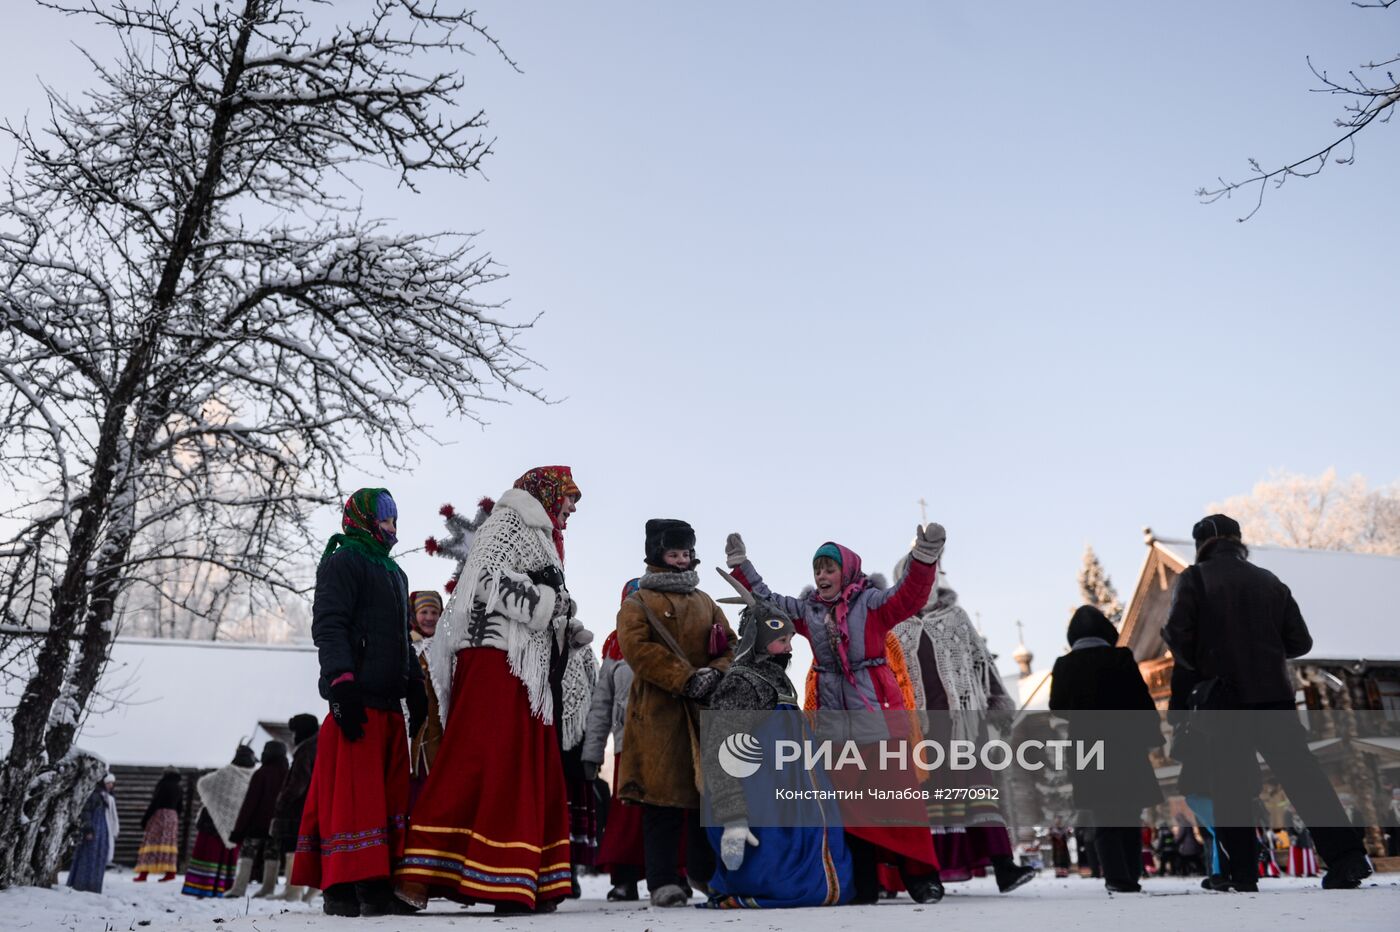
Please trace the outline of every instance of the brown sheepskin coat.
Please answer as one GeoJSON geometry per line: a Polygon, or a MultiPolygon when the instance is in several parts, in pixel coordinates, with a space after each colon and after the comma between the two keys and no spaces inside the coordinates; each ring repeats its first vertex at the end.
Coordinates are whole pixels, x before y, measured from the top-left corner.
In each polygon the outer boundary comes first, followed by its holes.
{"type": "Polygon", "coordinates": [[[623,602],[617,618],[618,643],[635,676],[629,694],[623,749],[619,762],[617,794],[626,800],[662,806],[698,808],[700,803],[692,754],[691,732],[686,722],[688,700],[680,696],[685,683],[697,669],[706,666],[727,670],[737,638],[719,606],[703,591],[671,592],[643,589],[637,593],[683,649],[687,658],[683,660],[654,632],[641,606],[632,597],[623,602]],[[721,624],[729,643],[724,653],[712,658],[709,652],[711,626],[721,624]]]}

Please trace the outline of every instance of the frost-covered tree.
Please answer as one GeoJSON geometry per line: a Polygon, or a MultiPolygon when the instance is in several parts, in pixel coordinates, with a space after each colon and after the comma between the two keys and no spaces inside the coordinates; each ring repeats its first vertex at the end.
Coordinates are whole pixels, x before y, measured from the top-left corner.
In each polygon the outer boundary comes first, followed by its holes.
{"type": "MultiPolygon", "coordinates": [[[[1400,61],[1400,55],[1393,47],[1385,56],[1347,70],[1344,76],[1337,77],[1319,68],[1308,58],[1308,66],[1321,86],[1314,91],[1344,98],[1343,115],[1334,121],[1339,132],[1319,149],[1300,158],[1267,170],[1255,159],[1249,158],[1250,175],[1230,182],[1219,177],[1214,185],[1199,188],[1196,193],[1203,202],[1210,203],[1257,185],[1257,196],[1251,209],[1237,220],[1245,221],[1259,211],[1269,187],[1280,187],[1291,177],[1309,177],[1319,174],[1331,161],[1348,166],[1355,161],[1355,137],[1372,124],[1389,122],[1400,99],[1400,82],[1396,75],[1396,66],[1400,61]]],[[[1398,0],[1354,0],[1350,5],[1370,12],[1389,10],[1398,0]]]]}
{"type": "Polygon", "coordinates": [[[1247,543],[1273,544],[1288,547],[1400,555],[1400,486],[1372,489],[1360,474],[1341,481],[1332,467],[1316,477],[1279,471],[1255,485],[1250,493],[1207,505],[1207,511],[1225,513],[1239,520],[1247,543]]]}
{"type": "Polygon", "coordinates": [[[1077,578],[1082,601],[1098,608],[1117,626],[1121,623],[1124,608],[1109,577],[1091,546],[1086,546],[1082,565],[1077,578]]]}
{"type": "MultiPolygon", "coordinates": [[[[408,197],[426,172],[469,178],[490,150],[481,111],[458,109],[461,74],[440,67],[473,46],[501,50],[470,12],[442,10],[434,0],[373,0],[350,20],[339,5],[273,0],[179,3],[174,0],[77,0],[43,5],[108,26],[121,48],[113,63],[92,56],[95,87],[75,100],[49,92],[51,118],[43,130],[6,126],[18,152],[0,195],[0,469],[8,492],[0,518],[0,628],[15,641],[0,645],[7,674],[25,677],[0,780],[0,885],[46,882],[70,824],[45,822],[79,723],[103,669],[124,601],[137,592],[179,598],[178,573],[277,599],[302,591],[309,571],[309,514],[344,494],[339,471],[360,454],[393,469],[407,463],[424,427],[419,402],[433,398],[452,415],[476,419],[482,404],[519,389],[529,364],[515,344],[526,323],[508,323],[480,292],[500,275],[469,234],[407,232],[362,214],[352,194],[385,175],[408,197]]],[[[215,596],[184,607],[217,618],[230,604],[215,596]]]]}

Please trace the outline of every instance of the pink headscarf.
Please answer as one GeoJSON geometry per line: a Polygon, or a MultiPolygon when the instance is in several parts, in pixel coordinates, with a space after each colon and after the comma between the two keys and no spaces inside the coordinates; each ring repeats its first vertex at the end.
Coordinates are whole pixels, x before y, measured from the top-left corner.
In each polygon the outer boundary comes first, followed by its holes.
{"type": "Polygon", "coordinates": [[[870,587],[871,581],[863,574],[861,558],[857,553],[838,543],[828,541],[822,547],[832,546],[840,553],[841,577],[841,591],[834,600],[824,600],[814,593],[812,599],[822,604],[833,605],[836,635],[834,646],[845,679],[855,686],[855,679],[848,657],[848,645],[850,638],[848,622],[851,601],[861,592],[870,587]]]}

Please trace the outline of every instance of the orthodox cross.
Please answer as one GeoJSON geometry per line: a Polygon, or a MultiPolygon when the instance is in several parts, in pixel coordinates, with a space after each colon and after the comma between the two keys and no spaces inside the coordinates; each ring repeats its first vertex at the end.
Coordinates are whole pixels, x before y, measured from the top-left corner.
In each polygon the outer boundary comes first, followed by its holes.
{"type": "Polygon", "coordinates": [[[1024,644],[1023,625],[1019,620],[1015,622],[1018,632],[1018,643],[1024,644]]]}
{"type": "Polygon", "coordinates": [[[921,524],[928,524],[927,513],[927,502],[922,496],[917,502],[921,510],[921,524]]]}

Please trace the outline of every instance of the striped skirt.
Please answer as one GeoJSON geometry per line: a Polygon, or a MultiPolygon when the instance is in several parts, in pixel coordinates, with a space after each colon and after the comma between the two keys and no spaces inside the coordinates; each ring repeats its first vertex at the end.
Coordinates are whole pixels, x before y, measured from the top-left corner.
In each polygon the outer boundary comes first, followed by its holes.
{"type": "Polygon", "coordinates": [[[187,867],[181,894],[200,897],[220,897],[232,886],[237,867],[240,849],[237,845],[227,848],[216,832],[199,830],[187,867]]]}
{"type": "Polygon", "coordinates": [[[179,816],[175,809],[158,809],[147,822],[135,869],[138,873],[159,874],[175,873],[177,869],[178,848],[177,843],[179,816]]]}

